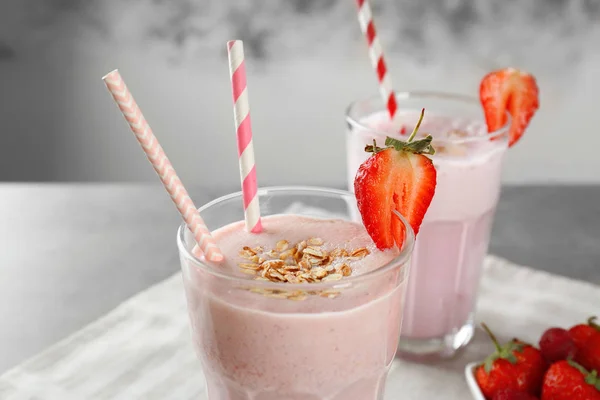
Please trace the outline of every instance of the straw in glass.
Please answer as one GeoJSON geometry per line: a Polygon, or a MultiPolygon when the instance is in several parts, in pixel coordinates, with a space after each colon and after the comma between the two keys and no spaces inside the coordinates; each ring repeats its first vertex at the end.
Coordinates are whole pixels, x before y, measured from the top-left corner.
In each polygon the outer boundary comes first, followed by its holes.
{"type": "Polygon", "coordinates": [[[395,119],[397,108],[397,104],[392,85],[391,78],[384,59],[383,52],[375,27],[371,10],[368,0],[357,0],[358,10],[358,18],[361,29],[367,40],[369,48],[369,55],[372,66],[376,72],[378,81],[380,94],[387,109],[391,120],[395,119]]]}
{"type": "Polygon", "coordinates": [[[154,168],[165,188],[170,195],[179,212],[190,230],[193,234],[199,248],[207,260],[215,262],[223,261],[224,257],[207,227],[167,157],[118,71],[114,70],[102,78],[107,88],[114,99],[150,162],[154,168]]]}
{"type": "Polygon", "coordinates": [[[243,42],[239,40],[235,40],[227,42],[234,109],[234,119],[236,131],[240,174],[242,187],[245,222],[247,231],[257,233],[262,232],[259,201],[257,192],[258,188],[252,136],[250,113],[243,46],[243,42]]]}

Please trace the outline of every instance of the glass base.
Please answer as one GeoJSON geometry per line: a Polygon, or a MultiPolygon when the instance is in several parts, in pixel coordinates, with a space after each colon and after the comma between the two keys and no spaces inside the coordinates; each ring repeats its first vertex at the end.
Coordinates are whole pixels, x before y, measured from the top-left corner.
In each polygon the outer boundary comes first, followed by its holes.
{"type": "Polygon", "coordinates": [[[470,342],[474,335],[475,328],[472,319],[459,329],[451,333],[441,337],[421,339],[401,337],[399,343],[397,354],[400,358],[415,361],[424,362],[452,358],[463,348],[470,342]]]}

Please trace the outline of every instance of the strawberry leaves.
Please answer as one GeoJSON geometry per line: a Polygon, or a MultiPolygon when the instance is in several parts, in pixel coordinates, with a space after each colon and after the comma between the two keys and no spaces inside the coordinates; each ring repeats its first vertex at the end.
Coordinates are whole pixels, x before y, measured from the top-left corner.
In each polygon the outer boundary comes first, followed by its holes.
{"type": "Polygon", "coordinates": [[[508,343],[503,346],[500,345],[496,337],[485,323],[480,324],[492,341],[496,349],[496,351],[486,358],[484,362],[484,368],[485,372],[489,374],[493,368],[494,362],[499,359],[503,359],[509,362],[514,365],[516,364],[518,360],[514,354],[514,352],[522,353],[525,345],[516,341],[512,341],[508,343]]]}
{"type": "Polygon", "coordinates": [[[585,383],[593,386],[600,391],[600,378],[596,370],[589,371],[579,364],[571,360],[567,360],[567,363],[572,367],[578,370],[584,377],[585,383]]]}
{"type": "Polygon", "coordinates": [[[425,138],[414,141],[414,139],[424,117],[424,109],[422,110],[418,121],[407,141],[404,141],[386,136],[385,145],[387,147],[378,147],[374,139],[372,145],[366,145],[365,150],[367,152],[376,154],[386,149],[393,148],[398,151],[402,151],[417,154],[426,154],[431,155],[435,154],[435,150],[431,144],[433,139],[431,135],[427,135],[425,138]]]}
{"type": "Polygon", "coordinates": [[[431,135],[427,135],[425,138],[415,141],[404,142],[390,137],[387,137],[385,141],[385,146],[392,147],[398,151],[404,151],[416,154],[426,154],[431,155],[435,154],[435,150],[431,144],[433,139],[431,135]]]}

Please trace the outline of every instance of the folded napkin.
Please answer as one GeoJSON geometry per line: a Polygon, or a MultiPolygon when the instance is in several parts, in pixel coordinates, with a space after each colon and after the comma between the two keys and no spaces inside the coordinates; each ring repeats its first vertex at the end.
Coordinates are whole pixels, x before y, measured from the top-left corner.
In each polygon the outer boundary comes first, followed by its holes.
{"type": "MultiPolygon", "coordinates": [[[[126,301],[112,312],[0,377],[0,398],[5,400],[44,399],[78,400],[109,399],[113,400],[150,399],[185,399],[206,400],[205,384],[200,365],[192,349],[181,277],[177,274],[126,301]]],[[[568,326],[600,311],[600,287],[515,265],[494,256],[488,256],[485,262],[477,314],[478,320],[485,320],[503,340],[516,336],[536,343],[540,335],[549,325],[568,326]]],[[[482,359],[492,348],[482,332],[478,332],[470,346],[455,359],[428,365],[396,360],[390,373],[385,399],[435,399],[443,392],[446,400],[463,400],[471,397],[463,377],[464,366],[469,362],[482,359]]]]}

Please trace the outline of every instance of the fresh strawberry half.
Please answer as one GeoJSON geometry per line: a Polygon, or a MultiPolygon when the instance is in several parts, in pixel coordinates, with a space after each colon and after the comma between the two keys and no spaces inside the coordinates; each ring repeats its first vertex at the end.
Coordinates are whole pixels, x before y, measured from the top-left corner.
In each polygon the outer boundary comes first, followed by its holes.
{"type": "Polygon", "coordinates": [[[512,146],[520,139],[534,114],[539,107],[538,88],[535,78],[531,74],[512,68],[507,68],[489,73],[482,79],[480,86],[480,98],[484,111],[489,133],[493,132],[503,127],[507,123],[506,111],[510,114],[512,121],[509,134],[509,146],[512,146]]]}
{"type": "Polygon", "coordinates": [[[436,153],[431,144],[432,138],[429,134],[425,139],[414,140],[424,114],[424,109],[418,123],[406,142],[387,137],[385,143],[386,147],[380,149],[374,140],[372,145],[366,146],[365,151],[375,153],[360,166],[354,181],[354,187],[358,208],[361,214],[364,226],[378,248],[382,250],[396,246],[401,249],[405,239],[404,226],[395,211],[401,214],[410,224],[416,235],[433,197],[436,185],[436,171],[430,159],[424,155],[436,153]]]}

